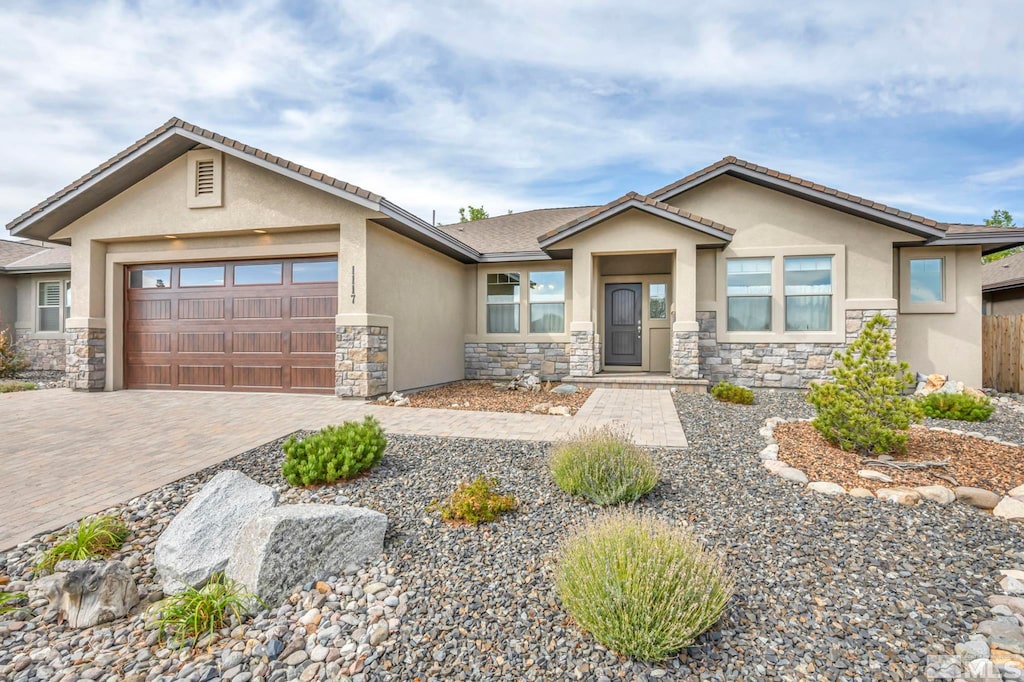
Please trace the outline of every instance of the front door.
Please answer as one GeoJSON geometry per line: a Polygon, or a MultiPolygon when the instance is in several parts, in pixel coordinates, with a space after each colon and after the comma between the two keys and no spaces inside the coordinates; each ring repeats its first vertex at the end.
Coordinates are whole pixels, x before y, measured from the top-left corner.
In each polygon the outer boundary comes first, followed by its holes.
{"type": "Polygon", "coordinates": [[[629,366],[640,366],[642,361],[642,286],[639,282],[627,284],[605,284],[605,336],[606,342],[605,359],[606,365],[629,366]]]}

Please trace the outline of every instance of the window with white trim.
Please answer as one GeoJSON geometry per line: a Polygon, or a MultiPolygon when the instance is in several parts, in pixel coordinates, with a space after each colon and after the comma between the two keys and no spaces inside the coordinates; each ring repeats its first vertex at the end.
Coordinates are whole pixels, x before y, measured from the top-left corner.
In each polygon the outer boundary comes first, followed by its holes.
{"type": "Polygon", "coordinates": [[[36,332],[61,332],[63,329],[65,294],[67,283],[63,281],[45,281],[37,283],[37,317],[36,332]]]}
{"type": "Polygon", "coordinates": [[[770,331],[772,326],[772,257],[763,258],[728,258],[726,265],[727,331],[770,331]]]}
{"type": "Polygon", "coordinates": [[[560,271],[529,272],[529,299],[530,333],[563,333],[565,329],[565,271],[560,271]]]}
{"type": "Polygon", "coordinates": [[[784,259],[785,331],[830,331],[832,327],[832,309],[833,279],[832,256],[792,256],[784,259]]]}
{"type": "Polygon", "coordinates": [[[486,327],[487,333],[518,334],[520,329],[520,273],[516,272],[505,272],[487,274],[486,297],[486,327]]]}

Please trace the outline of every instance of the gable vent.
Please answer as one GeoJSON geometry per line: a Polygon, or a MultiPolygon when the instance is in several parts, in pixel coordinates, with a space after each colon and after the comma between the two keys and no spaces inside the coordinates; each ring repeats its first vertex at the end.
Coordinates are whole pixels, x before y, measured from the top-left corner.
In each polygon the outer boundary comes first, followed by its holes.
{"type": "Polygon", "coordinates": [[[196,169],[196,188],[195,190],[196,196],[211,195],[214,193],[214,160],[202,160],[197,162],[196,169]]]}

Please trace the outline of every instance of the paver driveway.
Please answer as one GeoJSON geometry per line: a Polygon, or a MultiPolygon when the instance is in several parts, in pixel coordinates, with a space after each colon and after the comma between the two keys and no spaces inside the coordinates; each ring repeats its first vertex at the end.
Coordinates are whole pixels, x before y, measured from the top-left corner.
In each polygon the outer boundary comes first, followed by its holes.
{"type": "Polygon", "coordinates": [[[314,428],[373,413],[391,433],[553,441],[583,427],[615,422],[628,428],[642,445],[682,448],[686,443],[669,391],[596,390],[575,418],[520,414],[383,407],[326,396],[156,391],[127,391],[88,394],[54,389],[0,395],[0,479],[5,485],[0,500],[0,549],[153,489],[293,431],[314,428]]]}

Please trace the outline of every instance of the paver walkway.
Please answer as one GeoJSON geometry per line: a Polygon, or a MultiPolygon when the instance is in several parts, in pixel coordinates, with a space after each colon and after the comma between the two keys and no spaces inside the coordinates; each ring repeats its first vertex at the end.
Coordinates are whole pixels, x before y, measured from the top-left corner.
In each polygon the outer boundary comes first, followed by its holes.
{"type": "Polygon", "coordinates": [[[629,429],[640,444],[655,447],[682,447],[687,444],[669,391],[598,389],[573,418],[540,415],[390,407],[340,400],[331,396],[151,391],[125,391],[85,394],[62,388],[0,395],[0,478],[4,489],[0,497],[0,549],[7,548],[39,532],[50,530],[183,477],[293,431],[316,428],[373,413],[390,433],[461,437],[556,440],[581,428],[615,423],[629,429]]]}

